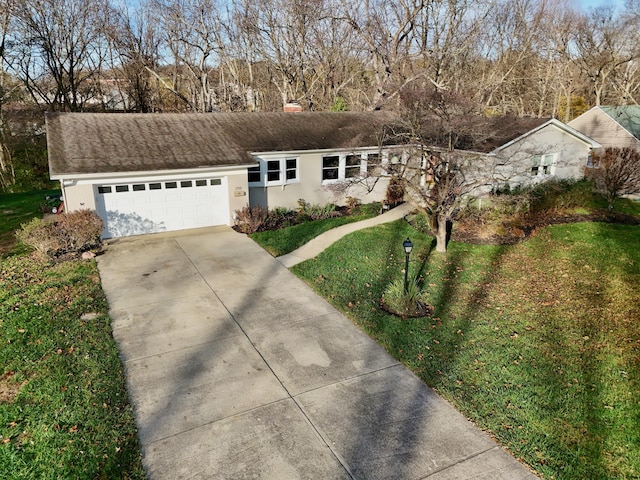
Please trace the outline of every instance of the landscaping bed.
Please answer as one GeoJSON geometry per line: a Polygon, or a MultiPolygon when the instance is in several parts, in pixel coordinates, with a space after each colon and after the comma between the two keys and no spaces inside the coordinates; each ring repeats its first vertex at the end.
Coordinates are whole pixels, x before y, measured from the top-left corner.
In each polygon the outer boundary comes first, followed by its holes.
{"type": "Polygon", "coordinates": [[[482,222],[478,222],[471,218],[455,222],[451,240],[467,243],[476,244],[509,245],[518,243],[535,234],[540,228],[553,225],[583,222],[596,222],[627,225],[640,225],[640,216],[605,210],[597,210],[587,213],[577,213],[572,209],[560,211],[556,210],[508,218],[492,226],[482,222]]]}

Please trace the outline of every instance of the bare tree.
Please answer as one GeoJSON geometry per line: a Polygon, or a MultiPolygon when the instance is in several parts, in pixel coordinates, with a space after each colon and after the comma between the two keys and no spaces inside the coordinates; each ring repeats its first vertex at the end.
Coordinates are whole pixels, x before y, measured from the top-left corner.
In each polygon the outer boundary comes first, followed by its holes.
{"type": "Polygon", "coordinates": [[[600,106],[607,97],[607,90],[614,76],[629,63],[640,58],[640,49],[638,49],[638,32],[633,28],[632,17],[628,17],[617,15],[613,6],[595,8],[589,16],[583,16],[580,21],[575,27],[575,35],[566,53],[574,64],[578,67],[589,83],[595,104],[600,106]]]}
{"type": "MultiPolygon", "coordinates": [[[[224,32],[221,17],[222,8],[213,0],[182,0],[178,1],[156,0],[159,11],[159,19],[162,23],[165,44],[171,54],[174,68],[174,79],[172,83],[165,82],[165,86],[187,103],[190,110],[198,112],[208,112],[217,109],[217,101],[215,88],[211,80],[220,61],[220,53],[226,41],[222,36],[224,32]],[[179,85],[179,80],[184,80],[184,85],[179,85]]],[[[157,79],[162,80],[160,76],[156,75],[157,79]]]]}
{"type": "Polygon", "coordinates": [[[310,51],[315,47],[313,37],[318,25],[327,18],[324,1],[288,0],[268,0],[259,4],[249,1],[243,1],[244,32],[251,38],[252,45],[259,59],[264,63],[271,85],[278,91],[282,106],[291,100],[305,101],[310,110],[315,109],[312,91],[314,87],[313,82],[318,79],[314,74],[314,65],[310,51]]]}
{"type": "Polygon", "coordinates": [[[448,240],[456,215],[477,190],[491,183],[491,171],[488,158],[484,154],[474,152],[474,148],[486,134],[483,117],[476,115],[475,106],[468,96],[455,92],[441,90],[417,84],[412,84],[402,89],[400,121],[396,123],[391,132],[392,143],[403,145],[403,160],[396,177],[405,190],[406,198],[424,215],[436,239],[436,252],[446,252],[448,240]]]}
{"type": "Polygon", "coordinates": [[[153,72],[159,72],[160,40],[157,17],[148,2],[142,2],[135,7],[123,6],[113,15],[113,21],[108,30],[112,60],[112,68],[118,72],[117,86],[126,109],[145,113],[164,110],[165,106],[161,104],[158,93],[161,87],[153,72]]]}
{"type": "Polygon", "coordinates": [[[411,59],[417,59],[418,52],[412,53],[411,48],[417,20],[425,5],[425,0],[401,0],[397,2],[386,0],[359,0],[355,3],[344,0],[342,14],[358,35],[363,43],[364,48],[369,52],[371,65],[373,72],[373,85],[375,89],[371,102],[371,109],[378,108],[390,98],[395,97],[402,86],[415,78],[424,74],[424,72],[413,74],[411,70],[411,59]]]}
{"type": "Polygon", "coordinates": [[[596,190],[604,195],[611,209],[615,199],[623,195],[627,195],[640,194],[640,152],[629,147],[623,148],[607,148],[601,155],[594,155],[592,160],[593,166],[585,168],[585,176],[593,180],[596,190]]]}
{"type": "Polygon", "coordinates": [[[411,50],[419,53],[418,69],[425,69],[426,78],[435,86],[459,91],[469,87],[468,82],[473,75],[471,65],[478,59],[480,36],[488,19],[494,14],[496,2],[491,0],[430,0],[424,2],[416,18],[411,50]]]}
{"type": "Polygon", "coordinates": [[[7,47],[10,41],[9,32],[16,3],[14,0],[1,0],[0,3],[0,189],[4,190],[15,182],[15,172],[11,156],[11,152],[8,146],[8,137],[9,133],[4,113],[4,106],[12,90],[5,71],[7,47]]]}
{"type": "Polygon", "coordinates": [[[111,10],[106,0],[22,0],[18,5],[16,15],[20,37],[20,50],[12,65],[17,76],[21,78],[30,94],[37,103],[43,103],[50,108],[77,111],[81,110],[99,94],[100,86],[99,77],[107,54],[105,28],[111,10]]]}

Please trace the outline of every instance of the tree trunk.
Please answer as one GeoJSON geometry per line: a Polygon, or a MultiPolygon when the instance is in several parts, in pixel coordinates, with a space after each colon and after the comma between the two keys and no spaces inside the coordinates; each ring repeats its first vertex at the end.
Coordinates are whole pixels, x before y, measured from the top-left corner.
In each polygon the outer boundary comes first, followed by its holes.
{"type": "Polygon", "coordinates": [[[438,215],[437,222],[437,229],[435,230],[436,240],[436,251],[442,253],[446,253],[447,249],[448,233],[448,223],[446,217],[443,215],[438,215]]]}

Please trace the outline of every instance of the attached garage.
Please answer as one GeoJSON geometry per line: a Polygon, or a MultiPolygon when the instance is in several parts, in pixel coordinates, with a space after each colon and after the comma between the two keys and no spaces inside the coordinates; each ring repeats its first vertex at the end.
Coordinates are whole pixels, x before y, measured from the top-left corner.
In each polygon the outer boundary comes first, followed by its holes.
{"type": "Polygon", "coordinates": [[[103,238],[109,238],[177,230],[232,224],[234,212],[249,204],[247,169],[257,163],[248,151],[228,136],[217,115],[173,114],[118,114],[52,113],[46,116],[50,177],[60,181],[67,212],[89,208],[102,217],[104,224],[103,238]]]}
{"type": "Polygon", "coordinates": [[[96,204],[96,211],[105,221],[103,237],[107,238],[185,229],[229,224],[229,197],[226,177],[208,177],[206,178],[168,179],[128,183],[119,182],[99,185],[95,186],[96,204]]]}

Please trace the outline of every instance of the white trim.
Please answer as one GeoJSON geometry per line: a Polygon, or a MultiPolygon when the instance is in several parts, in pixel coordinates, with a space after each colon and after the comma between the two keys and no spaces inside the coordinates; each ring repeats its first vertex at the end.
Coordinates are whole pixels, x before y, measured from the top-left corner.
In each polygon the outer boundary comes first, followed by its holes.
{"type": "Polygon", "coordinates": [[[556,119],[550,119],[550,120],[518,137],[498,147],[491,152],[492,154],[500,151],[506,148],[539,131],[548,126],[554,126],[575,137],[593,148],[599,148],[602,146],[597,142],[573,128],[563,123],[556,119]]]}
{"type": "MultiPolygon", "coordinates": [[[[342,148],[317,149],[301,150],[286,150],[274,152],[275,151],[254,151],[249,153],[254,157],[259,157],[261,158],[271,156],[294,156],[310,154],[323,154],[327,152],[345,153],[349,152],[354,153],[366,152],[367,153],[381,150],[379,146],[370,146],[366,147],[342,148]]],[[[385,146],[381,149],[393,148],[393,146],[385,146]]]]}
{"type": "Polygon", "coordinates": [[[256,182],[248,182],[248,168],[247,171],[247,181],[249,187],[262,187],[283,186],[293,184],[300,183],[300,157],[293,155],[285,155],[278,153],[273,153],[255,158],[258,164],[253,166],[260,166],[260,181],[256,182]],[[268,170],[268,166],[269,162],[278,162],[279,166],[278,170],[279,174],[279,179],[270,181],[268,179],[269,172],[276,172],[276,170],[268,170]],[[287,161],[295,160],[295,178],[291,179],[287,179],[287,172],[294,169],[287,169],[287,161]]]}
{"type": "Polygon", "coordinates": [[[50,176],[51,180],[74,180],[78,181],[85,180],[94,180],[101,182],[106,178],[112,179],[127,178],[140,178],[170,176],[186,176],[190,177],[201,176],[205,176],[213,174],[220,175],[226,173],[246,172],[248,168],[256,164],[248,164],[246,165],[237,165],[218,167],[202,167],[186,169],[173,169],[140,171],[115,172],[77,173],[72,173],[50,176]]]}

